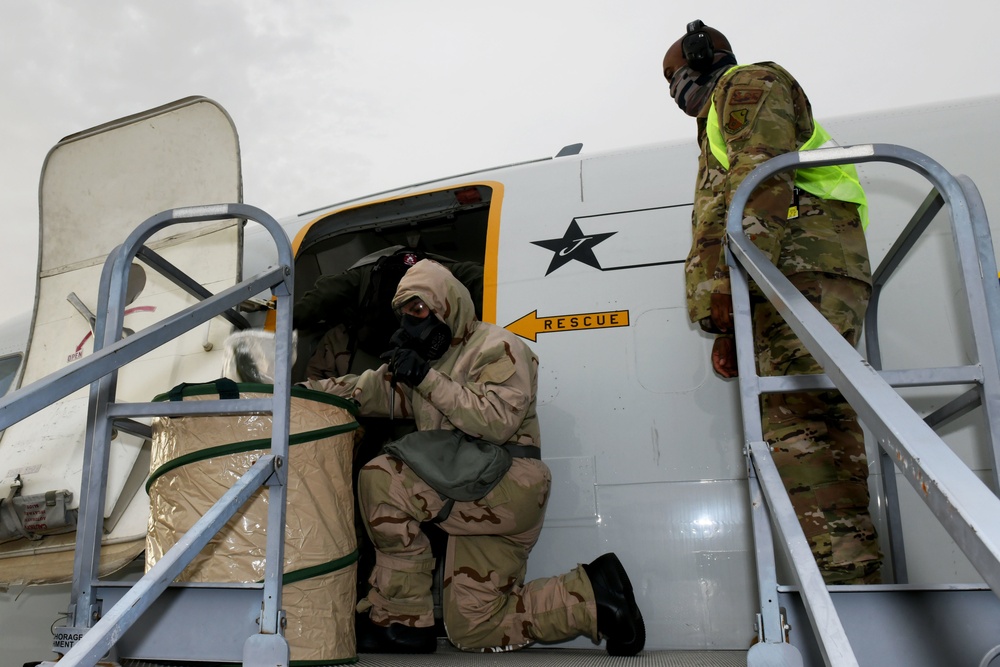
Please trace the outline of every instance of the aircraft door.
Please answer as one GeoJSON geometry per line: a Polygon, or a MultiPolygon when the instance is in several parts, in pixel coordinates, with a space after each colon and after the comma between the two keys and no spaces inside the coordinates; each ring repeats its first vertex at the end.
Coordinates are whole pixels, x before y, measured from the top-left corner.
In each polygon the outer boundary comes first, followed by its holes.
{"type": "MultiPolygon", "coordinates": [[[[48,154],[41,178],[38,282],[32,326],[21,384],[31,383],[91,353],[99,280],[106,256],[141,222],[160,211],[186,206],[242,202],[242,189],[238,137],[229,115],[207,98],[192,97],[74,134],[60,141],[48,154]]],[[[86,387],[6,430],[0,443],[0,495],[5,496],[14,483],[22,484],[22,496],[66,489],[74,495],[67,508],[72,513],[79,499],[88,393],[86,387]]],[[[223,342],[230,332],[230,325],[218,318],[121,369],[116,396],[122,401],[148,401],[179,383],[211,380],[221,375],[223,342]]],[[[148,472],[148,441],[120,431],[112,441],[105,513],[106,542],[114,543],[118,562],[123,565],[143,549],[149,506],[141,485],[148,472]]],[[[214,293],[240,281],[242,224],[230,219],[192,229],[176,225],[146,245],[214,293]]],[[[73,533],[33,540],[19,539],[0,544],[0,582],[21,580],[38,582],[67,580],[72,566],[73,533]],[[40,558],[17,557],[27,552],[53,551],[51,568],[40,558]],[[31,575],[17,574],[22,564],[31,575]]],[[[195,299],[156,272],[136,264],[131,270],[124,335],[140,330],[194,303],[195,299]]]]}

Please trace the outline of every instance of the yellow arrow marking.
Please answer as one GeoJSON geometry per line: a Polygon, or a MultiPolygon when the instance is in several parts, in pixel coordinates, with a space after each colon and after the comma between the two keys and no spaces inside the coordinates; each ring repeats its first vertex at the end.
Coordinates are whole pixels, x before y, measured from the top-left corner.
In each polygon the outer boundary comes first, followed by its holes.
{"type": "Polygon", "coordinates": [[[624,310],[577,314],[547,317],[538,317],[536,310],[509,324],[504,328],[516,334],[535,343],[538,334],[549,332],[624,327],[629,325],[629,310],[624,310]]]}

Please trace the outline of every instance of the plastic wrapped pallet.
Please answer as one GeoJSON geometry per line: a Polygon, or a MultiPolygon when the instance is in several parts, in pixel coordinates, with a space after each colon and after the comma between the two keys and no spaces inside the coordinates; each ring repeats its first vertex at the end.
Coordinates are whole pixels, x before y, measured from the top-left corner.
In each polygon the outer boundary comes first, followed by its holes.
{"type": "MultiPolygon", "coordinates": [[[[286,637],[290,645],[292,665],[336,664],[356,661],[354,629],[357,547],[353,516],[353,493],[351,479],[353,432],[357,427],[353,404],[332,395],[296,387],[292,389],[283,598],[287,618],[286,637]]],[[[146,569],[150,569],[270,446],[272,419],[267,415],[160,418],[153,421],[152,473],[146,487],[150,497],[150,518],[146,552],[146,569]]],[[[264,580],[268,491],[262,487],[248,501],[181,574],[177,581],[246,583],[264,580]]],[[[271,396],[272,385],[230,383],[228,391],[211,383],[174,389],[174,400],[214,400],[236,387],[241,398],[266,398],[271,396]]],[[[168,394],[154,400],[168,400],[168,394]]]]}

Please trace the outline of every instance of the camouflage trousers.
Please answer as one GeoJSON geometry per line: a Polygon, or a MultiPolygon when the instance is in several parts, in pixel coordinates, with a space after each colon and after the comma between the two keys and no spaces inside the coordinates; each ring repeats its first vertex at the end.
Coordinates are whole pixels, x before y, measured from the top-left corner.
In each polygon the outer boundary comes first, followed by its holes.
{"type": "MultiPolygon", "coordinates": [[[[881,552],[869,511],[868,469],[863,433],[854,411],[838,391],[764,395],[762,402],[762,420],[765,440],[771,445],[772,455],[824,579],[828,584],[875,583],[880,581],[881,552]]],[[[870,292],[869,286],[860,281],[824,273],[804,272],[789,276],[790,280],[845,338],[853,346],[858,341],[870,292]]],[[[761,376],[823,373],[822,368],[810,354],[769,302],[756,305],[753,318],[758,370],[761,376]]]]}
{"type": "MultiPolygon", "coordinates": [[[[529,553],[540,535],[552,477],[546,465],[540,460],[516,458],[507,474],[489,494],[477,501],[455,503],[447,519],[438,524],[448,535],[442,596],[444,623],[450,641],[461,650],[514,650],[536,642],[557,642],[584,635],[598,642],[594,593],[588,578],[580,566],[563,575],[524,582],[529,553]]],[[[426,628],[434,624],[432,586],[435,563],[428,538],[419,525],[438,516],[444,500],[400,460],[384,454],[370,461],[361,471],[359,482],[359,503],[366,528],[376,548],[376,563],[370,578],[371,591],[358,605],[358,612],[369,611],[372,621],[381,624],[391,622],[426,628]]]]}

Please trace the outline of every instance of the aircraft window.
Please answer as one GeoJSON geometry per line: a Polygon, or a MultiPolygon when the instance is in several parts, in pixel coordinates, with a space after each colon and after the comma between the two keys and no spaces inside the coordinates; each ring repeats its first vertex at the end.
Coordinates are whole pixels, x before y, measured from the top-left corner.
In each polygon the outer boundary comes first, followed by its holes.
{"type": "Polygon", "coordinates": [[[11,387],[21,363],[22,358],[22,354],[15,354],[0,358],[0,396],[5,395],[11,387]]]}

